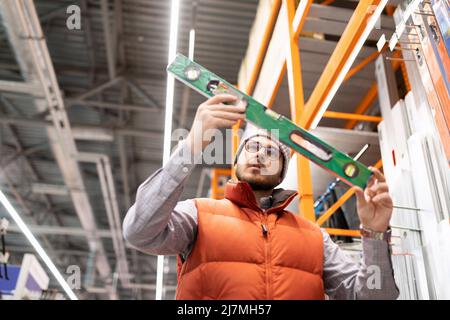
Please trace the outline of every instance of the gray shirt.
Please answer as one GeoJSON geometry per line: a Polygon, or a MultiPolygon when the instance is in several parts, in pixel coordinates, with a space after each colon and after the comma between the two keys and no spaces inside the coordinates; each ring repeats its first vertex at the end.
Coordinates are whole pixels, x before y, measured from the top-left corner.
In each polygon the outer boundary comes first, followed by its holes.
{"type": "MultiPolygon", "coordinates": [[[[185,183],[198,160],[194,158],[186,144],[182,141],[165,166],[157,171],[139,186],[134,204],[128,211],[123,224],[123,233],[126,240],[134,247],[143,252],[154,255],[188,255],[195,242],[197,227],[197,210],[193,199],[179,201],[185,183]]],[[[390,254],[390,248],[387,241],[362,238],[363,257],[359,263],[355,263],[339,246],[332,241],[326,232],[322,229],[324,254],[323,278],[326,294],[332,299],[396,299],[399,294],[394,278],[390,254]]]]}

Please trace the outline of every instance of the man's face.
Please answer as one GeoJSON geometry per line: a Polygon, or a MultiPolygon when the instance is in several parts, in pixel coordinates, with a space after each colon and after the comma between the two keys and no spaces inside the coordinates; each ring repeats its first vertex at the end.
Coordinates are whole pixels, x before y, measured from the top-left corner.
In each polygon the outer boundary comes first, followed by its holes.
{"type": "Polygon", "coordinates": [[[236,175],[239,180],[248,182],[253,190],[270,190],[276,187],[281,181],[281,172],[283,168],[283,157],[279,148],[276,143],[266,137],[260,136],[251,139],[246,143],[238,159],[236,166],[236,175]]]}

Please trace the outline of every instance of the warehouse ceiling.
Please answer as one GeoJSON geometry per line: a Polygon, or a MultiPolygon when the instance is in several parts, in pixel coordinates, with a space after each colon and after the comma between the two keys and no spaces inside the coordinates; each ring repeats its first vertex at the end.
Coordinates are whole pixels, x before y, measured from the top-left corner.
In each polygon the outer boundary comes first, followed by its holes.
{"type": "MultiPolygon", "coordinates": [[[[116,195],[120,222],[124,218],[127,208],[133,203],[138,185],[160,167],[162,161],[167,55],[170,13],[170,1],[144,0],[34,0],[43,37],[26,37],[21,32],[23,27],[14,15],[12,0],[3,0],[0,7],[0,163],[0,188],[5,191],[62,272],[71,264],[81,267],[83,286],[77,293],[82,298],[154,299],[155,294],[156,258],[142,254],[128,247],[121,251],[115,234],[109,229],[115,208],[104,201],[104,188],[116,195]],[[42,88],[37,83],[41,79],[28,46],[32,41],[48,51],[56,76],[58,90],[51,93],[61,97],[72,135],[62,142],[56,138],[52,120],[62,111],[48,109],[42,88]],[[68,30],[66,8],[74,4],[81,8],[81,30],[68,30]],[[75,147],[85,158],[70,160],[65,152],[75,147]],[[9,88],[2,81],[28,83],[26,87],[9,88]],[[89,226],[95,226],[95,234],[90,231],[89,226]],[[108,183],[108,172],[112,178],[108,183]],[[126,255],[120,258],[120,251],[126,255]]],[[[190,28],[196,27],[195,60],[233,83],[237,83],[238,72],[247,48],[249,33],[254,20],[258,4],[258,0],[197,0],[193,15],[193,0],[182,0],[179,28],[178,51],[187,54],[190,28]]],[[[337,14],[317,5],[312,8],[304,29],[306,33],[300,39],[306,99],[313,89],[355,6],[354,1],[336,1],[335,5],[341,7],[337,14]]],[[[373,66],[369,66],[342,87],[329,109],[350,113],[375,80],[373,66]]],[[[194,92],[187,95],[183,86],[177,83],[175,89],[174,127],[189,127],[203,98],[194,92]]],[[[6,237],[12,263],[20,264],[23,254],[34,251],[18,228],[13,226],[6,237]]],[[[203,188],[198,187],[203,167],[199,166],[188,182],[182,198],[208,195],[209,183],[207,176],[203,188]]],[[[173,299],[176,285],[176,265],[174,256],[166,259],[164,299],[173,299]]],[[[283,83],[274,108],[284,114],[288,113],[288,90],[283,83]]],[[[325,119],[320,125],[342,128],[340,120],[325,119]]],[[[362,59],[375,51],[373,46],[364,48],[358,59],[362,59]]],[[[329,176],[323,176],[320,184],[315,185],[315,193],[322,191],[329,176]]],[[[375,151],[365,162],[370,163],[380,155],[375,151]]],[[[350,153],[359,145],[352,141],[350,153]]],[[[58,284],[52,279],[51,286],[59,290],[58,284]]],[[[9,217],[0,207],[0,217],[9,217]]]]}

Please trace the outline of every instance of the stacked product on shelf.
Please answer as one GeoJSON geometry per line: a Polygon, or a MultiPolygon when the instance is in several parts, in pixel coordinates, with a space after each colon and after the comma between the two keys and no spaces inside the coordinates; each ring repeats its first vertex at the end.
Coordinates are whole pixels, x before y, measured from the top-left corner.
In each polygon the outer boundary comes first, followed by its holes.
{"type": "Polygon", "coordinates": [[[378,127],[384,171],[395,205],[403,208],[395,208],[391,222],[393,229],[393,262],[397,284],[400,290],[400,299],[450,299],[450,227],[449,223],[450,203],[450,187],[449,150],[450,142],[449,119],[450,111],[448,73],[449,58],[445,43],[445,35],[447,31],[440,29],[437,16],[433,13],[437,2],[405,1],[396,10],[394,14],[400,46],[404,60],[411,89],[403,99],[399,99],[394,75],[384,53],[376,60],[376,73],[379,91],[380,110],[384,119],[378,127]]]}

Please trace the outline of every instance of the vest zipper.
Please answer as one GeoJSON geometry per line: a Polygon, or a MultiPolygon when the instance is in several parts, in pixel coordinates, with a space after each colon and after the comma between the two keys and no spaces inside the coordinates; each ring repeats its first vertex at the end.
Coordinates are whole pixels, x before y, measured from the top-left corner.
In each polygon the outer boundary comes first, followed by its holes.
{"type": "Polygon", "coordinates": [[[261,224],[262,232],[264,240],[265,253],[266,275],[266,290],[267,298],[268,300],[272,299],[271,290],[271,265],[269,239],[269,233],[268,229],[266,225],[267,221],[267,215],[266,217],[265,215],[264,220],[261,224]]]}
{"type": "Polygon", "coordinates": [[[267,228],[265,224],[261,223],[262,232],[265,239],[267,236],[268,232],[267,228]]]}

